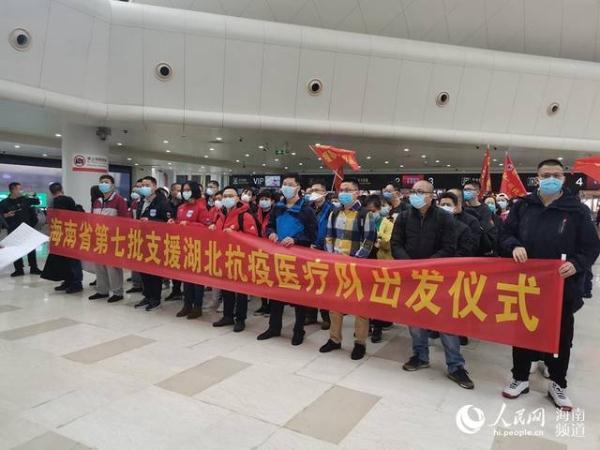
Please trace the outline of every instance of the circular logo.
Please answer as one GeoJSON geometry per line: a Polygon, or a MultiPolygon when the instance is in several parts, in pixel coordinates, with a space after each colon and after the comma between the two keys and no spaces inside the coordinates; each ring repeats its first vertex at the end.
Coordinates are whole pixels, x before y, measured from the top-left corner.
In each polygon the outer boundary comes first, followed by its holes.
{"type": "Polygon", "coordinates": [[[456,425],[460,431],[466,434],[475,434],[480,431],[483,426],[485,422],[485,416],[482,410],[472,405],[465,405],[458,410],[456,416],[456,425]],[[476,417],[474,420],[470,415],[469,411],[472,409],[476,417]]]}
{"type": "Polygon", "coordinates": [[[85,156],[81,155],[75,155],[73,158],[73,163],[75,167],[84,167],[86,163],[86,159],[85,156]]]}

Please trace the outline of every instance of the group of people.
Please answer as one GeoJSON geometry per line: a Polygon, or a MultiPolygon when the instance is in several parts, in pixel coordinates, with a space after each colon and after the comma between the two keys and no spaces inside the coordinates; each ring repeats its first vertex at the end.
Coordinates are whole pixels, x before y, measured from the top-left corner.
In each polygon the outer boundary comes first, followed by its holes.
{"type": "MultiPolygon", "coordinates": [[[[300,246],[356,258],[397,259],[503,256],[524,264],[528,258],[560,259],[563,254],[567,256],[558,273],[565,281],[559,352],[556,356],[513,347],[513,380],[502,392],[506,398],[516,398],[529,391],[528,381],[532,364],[544,361],[550,382],[548,394],[558,407],[569,410],[573,405],[566,393],[566,378],[574,330],[574,313],[581,307],[586,296],[586,278],[600,251],[600,242],[588,208],[564,187],[564,167],[560,161],[552,159],[540,162],[538,169],[539,187],[535,193],[511,201],[505,194],[482,196],[481,187],[477,182],[436,194],[431,183],[424,180],[415,183],[407,196],[396,182],[383,187],[380,195],[363,195],[357,179],[345,178],[336,193],[330,193],[324,182],[318,181],[303,189],[298,174],[283,175],[281,190],[237,189],[231,186],[221,189],[216,181],[210,181],[205,189],[195,181],[173,184],[169,193],[158,187],[156,179],[150,176],[137,180],[129,202],[118,193],[111,175],[100,176],[91,211],[96,214],[201,227],[229,233],[244,233],[266,239],[285,247],[300,246]]],[[[468,374],[460,346],[468,344],[468,338],[410,326],[412,355],[402,367],[407,371],[417,371],[429,367],[429,340],[439,338],[444,350],[449,378],[463,388],[471,389],[475,386],[468,374]]],[[[295,309],[295,319],[291,341],[294,347],[303,343],[306,325],[316,323],[320,312],[322,330],[329,330],[329,338],[319,350],[323,354],[341,349],[343,313],[289,305],[295,309]]],[[[218,327],[232,326],[235,332],[243,332],[248,312],[247,294],[222,290],[220,294],[223,316],[212,325],[218,327]]],[[[166,300],[183,298],[183,306],[176,316],[194,319],[202,315],[205,286],[172,280],[172,291],[166,300]]],[[[96,264],[96,291],[89,300],[106,299],[111,303],[123,300],[123,270],[96,264]]],[[[359,360],[365,356],[369,333],[373,342],[382,341],[384,331],[392,323],[355,316],[352,360],[359,360]]],[[[133,272],[131,279],[133,286],[127,293],[141,292],[143,297],[134,307],[151,311],[160,305],[164,280],[158,276],[133,272]]],[[[255,315],[268,316],[268,326],[256,339],[265,340],[281,336],[284,302],[263,298],[255,315]]],[[[81,262],[70,260],[69,276],[56,290],[69,293],[81,291],[81,262]]],[[[50,185],[54,208],[77,209],[74,201],[63,194],[60,183],[50,185]]],[[[11,214],[3,213],[7,221],[11,214]]]]}

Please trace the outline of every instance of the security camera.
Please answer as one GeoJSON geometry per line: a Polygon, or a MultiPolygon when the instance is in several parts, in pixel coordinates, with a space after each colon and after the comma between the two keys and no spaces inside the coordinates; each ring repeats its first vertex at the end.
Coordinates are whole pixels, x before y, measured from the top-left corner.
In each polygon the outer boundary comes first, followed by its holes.
{"type": "Polygon", "coordinates": [[[98,136],[100,140],[105,141],[111,134],[111,129],[107,127],[98,127],[96,131],[96,135],[98,136]]]}

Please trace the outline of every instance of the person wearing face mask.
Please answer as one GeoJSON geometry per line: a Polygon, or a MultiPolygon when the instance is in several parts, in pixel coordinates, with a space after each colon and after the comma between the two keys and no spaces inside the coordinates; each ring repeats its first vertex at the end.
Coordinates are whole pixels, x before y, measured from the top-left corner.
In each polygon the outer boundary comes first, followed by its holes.
{"type": "Polygon", "coordinates": [[[385,201],[389,204],[391,209],[390,214],[396,214],[401,212],[407,210],[407,205],[402,202],[402,198],[401,189],[402,187],[400,183],[395,181],[385,186],[382,190],[382,195],[385,201]]]}
{"type": "MultiPolygon", "coordinates": [[[[168,197],[169,203],[171,207],[171,217],[176,217],[179,206],[184,203],[182,196],[182,185],[176,182],[171,184],[168,197]]],[[[165,301],[176,301],[181,300],[183,296],[182,289],[182,282],[178,280],[169,280],[165,280],[164,283],[165,288],[169,289],[169,285],[173,285],[171,291],[165,298],[165,301]]]]}
{"type": "Polygon", "coordinates": [[[475,256],[478,249],[479,242],[474,237],[469,227],[465,224],[457,219],[457,206],[459,202],[457,196],[451,192],[444,192],[439,198],[439,207],[453,216],[456,233],[456,251],[455,256],[460,257],[471,257],[475,256]]]}
{"type": "MultiPolygon", "coordinates": [[[[500,213],[498,205],[495,198],[493,196],[489,196],[484,199],[484,203],[490,211],[492,215],[492,220],[494,223],[494,225],[498,231],[498,235],[500,235],[502,231],[503,222],[500,217],[500,213]]],[[[498,247],[499,241],[496,241],[496,247],[494,250],[493,255],[498,255],[498,247]]]]}
{"type": "MultiPolygon", "coordinates": [[[[171,224],[176,223],[185,226],[196,226],[207,227],[211,225],[205,200],[202,195],[201,187],[197,182],[191,181],[187,181],[182,186],[181,192],[183,203],[178,206],[176,218],[167,220],[171,224]]],[[[197,284],[186,282],[183,285],[183,296],[184,304],[182,308],[176,315],[176,317],[186,317],[191,320],[196,319],[202,316],[202,310],[204,294],[204,286],[197,284]]]]}
{"type": "MultiPolygon", "coordinates": [[[[281,191],[284,197],[273,209],[267,229],[268,238],[272,241],[287,248],[295,245],[309,247],[316,241],[317,221],[315,213],[306,198],[300,198],[299,194],[301,187],[299,175],[295,174],[285,174],[283,178],[281,191]]],[[[258,340],[264,340],[281,335],[283,311],[285,303],[273,300],[269,303],[271,309],[268,329],[257,337],[258,340]]],[[[295,322],[291,345],[300,345],[304,338],[304,326],[306,314],[305,306],[295,305],[295,322]]]]}
{"type": "MultiPolygon", "coordinates": [[[[21,184],[17,182],[13,182],[8,185],[9,191],[9,196],[0,202],[0,211],[7,225],[8,234],[24,223],[32,227],[36,226],[38,222],[37,214],[33,205],[39,205],[40,201],[36,196],[29,197],[23,194],[21,184]]],[[[37,264],[36,252],[34,250],[27,255],[28,262],[31,275],[39,275],[42,273],[37,264]]],[[[23,260],[20,258],[13,262],[15,270],[11,275],[11,277],[23,276],[25,274],[23,260]]]]}
{"type": "MultiPolygon", "coordinates": [[[[130,217],[126,201],[115,189],[114,179],[110,174],[100,176],[98,187],[103,196],[95,200],[93,207],[93,214],[115,217],[130,217]]],[[[100,264],[95,264],[96,282],[96,293],[90,296],[88,300],[94,300],[108,298],[108,303],[113,303],[123,299],[123,268],[111,267],[100,264]],[[112,291],[112,296],[108,296],[112,291]]]]}
{"type": "Polygon", "coordinates": [[[205,196],[209,210],[214,206],[214,197],[217,192],[219,192],[219,182],[215,180],[212,180],[208,181],[207,186],[205,192],[205,196]]]}
{"type": "Polygon", "coordinates": [[[257,194],[255,188],[247,188],[242,191],[240,198],[241,202],[247,204],[249,208],[250,213],[257,215],[259,208],[256,202],[256,196],[257,194]]]}
{"type": "Polygon", "coordinates": [[[135,184],[130,195],[129,212],[131,218],[136,219],[136,214],[139,203],[142,198],[140,194],[139,195],[138,190],[142,185],[142,179],[138,179],[135,184]]]}
{"type": "Polygon", "coordinates": [[[466,184],[463,189],[463,196],[465,203],[464,210],[468,213],[473,215],[479,220],[481,231],[480,244],[478,256],[493,256],[497,248],[499,235],[499,231],[494,224],[493,215],[488,206],[479,202],[479,197],[481,189],[480,183],[474,181],[466,184]]]}
{"type": "MultiPolygon", "coordinates": [[[[248,205],[241,202],[236,189],[230,186],[223,189],[223,207],[219,213],[215,224],[209,226],[209,230],[216,230],[226,232],[240,232],[255,236],[260,236],[260,231],[257,225],[255,217],[250,214],[248,205]]],[[[233,332],[242,332],[245,328],[245,321],[247,317],[248,299],[248,295],[224,290],[222,291],[223,301],[223,317],[219,320],[213,323],[213,327],[221,327],[233,325],[233,332]]]]}
{"type": "Polygon", "coordinates": [[[507,195],[503,193],[500,193],[496,198],[496,200],[498,208],[499,215],[502,221],[505,222],[508,216],[509,212],[509,199],[507,195]]]}
{"type": "Polygon", "coordinates": [[[548,368],[550,381],[547,394],[558,408],[569,411],[574,407],[566,392],[567,384],[566,378],[570,357],[574,331],[574,313],[583,306],[583,300],[585,275],[591,268],[600,253],[600,240],[589,214],[589,209],[576,197],[563,187],[565,177],[563,164],[558,160],[550,159],[539,163],[537,171],[539,187],[534,194],[523,197],[512,209],[504,226],[501,238],[501,248],[506,255],[511,255],[516,262],[525,263],[531,258],[561,260],[562,255],[566,255],[566,261],[562,263],[558,270],[558,274],[565,279],[558,356],[538,352],[513,346],[513,381],[502,391],[503,397],[513,399],[529,391],[529,379],[531,363],[542,358],[548,368]]]}
{"type": "MultiPolygon", "coordinates": [[[[274,201],[274,194],[271,190],[265,189],[258,194],[258,207],[257,218],[261,228],[261,237],[267,237],[267,228],[269,223],[274,201]]],[[[254,316],[270,316],[270,307],[269,300],[263,297],[261,300],[261,307],[254,312],[254,316]]]]}
{"type": "MultiPolygon", "coordinates": [[[[340,254],[357,258],[369,258],[372,253],[377,235],[374,216],[366,209],[362,207],[358,199],[358,195],[360,187],[357,179],[349,178],[343,180],[340,186],[340,191],[338,196],[343,208],[334,210],[329,217],[325,243],[328,253],[340,254]]],[[[366,353],[366,341],[369,329],[369,318],[355,316],[355,343],[350,359],[357,360],[362,359],[366,353]]],[[[331,323],[329,340],[320,349],[321,354],[341,349],[342,338],[343,314],[335,311],[330,311],[331,323]]]]}
{"type": "MultiPolygon", "coordinates": [[[[456,255],[456,228],[453,216],[435,205],[433,201],[433,184],[423,180],[416,183],[411,191],[409,199],[411,206],[409,210],[400,214],[396,220],[392,234],[391,245],[392,253],[395,259],[422,259],[452,257],[456,255]]],[[[465,389],[473,389],[474,385],[464,367],[465,362],[460,352],[460,340],[458,336],[439,333],[446,358],[449,378],[465,389]]],[[[408,327],[412,340],[413,356],[402,366],[405,371],[415,371],[429,367],[429,330],[416,327],[408,327]]]]}
{"type": "Polygon", "coordinates": [[[473,256],[477,256],[479,254],[479,250],[481,239],[482,230],[478,219],[473,215],[465,211],[463,207],[463,190],[456,188],[446,191],[455,195],[457,199],[457,202],[455,206],[454,217],[459,221],[468,226],[469,230],[471,231],[472,237],[477,243],[477,247],[473,256]]]}
{"type": "MultiPolygon", "coordinates": [[[[312,249],[325,250],[325,239],[327,228],[327,222],[330,214],[334,207],[331,202],[327,200],[327,189],[324,180],[316,180],[309,189],[310,193],[308,199],[315,211],[317,222],[317,235],[315,243],[311,245],[312,249]]],[[[305,325],[318,324],[319,308],[307,308],[305,325]]],[[[321,309],[320,312],[322,320],[321,330],[329,330],[330,326],[330,316],[328,311],[321,309]]]]}
{"type": "MultiPolygon", "coordinates": [[[[172,213],[171,206],[165,194],[158,188],[156,179],[151,176],[147,176],[142,179],[142,187],[138,188],[138,192],[143,198],[139,205],[136,216],[143,222],[153,221],[158,222],[166,222],[172,218],[172,213]]],[[[145,307],[145,311],[151,311],[157,308],[161,303],[162,277],[149,274],[142,273],[143,294],[144,298],[134,306],[136,308],[145,307]]]]}

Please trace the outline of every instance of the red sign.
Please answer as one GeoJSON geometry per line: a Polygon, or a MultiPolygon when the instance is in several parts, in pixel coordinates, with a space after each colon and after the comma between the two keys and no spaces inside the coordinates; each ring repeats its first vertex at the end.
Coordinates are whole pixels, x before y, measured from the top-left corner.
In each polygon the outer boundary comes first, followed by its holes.
{"type": "Polygon", "coordinates": [[[56,254],[180,280],[292,303],[394,322],[552,353],[558,352],[563,286],[563,281],[558,274],[559,260],[531,260],[524,264],[518,264],[509,259],[491,258],[451,258],[403,261],[358,259],[300,247],[285,248],[269,241],[240,233],[226,233],[211,231],[206,228],[154,222],[142,222],[129,219],[49,209],[50,251],[56,254]]]}
{"type": "Polygon", "coordinates": [[[107,157],[98,155],[81,154],[77,154],[73,156],[72,171],[79,172],[108,173],[109,162],[107,157]]]}
{"type": "Polygon", "coordinates": [[[415,183],[424,179],[424,175],[402,175],[402,185],[403,187],[412,188],[415,183]]]}

